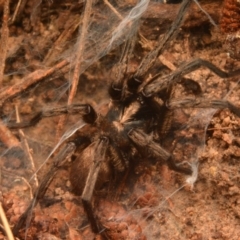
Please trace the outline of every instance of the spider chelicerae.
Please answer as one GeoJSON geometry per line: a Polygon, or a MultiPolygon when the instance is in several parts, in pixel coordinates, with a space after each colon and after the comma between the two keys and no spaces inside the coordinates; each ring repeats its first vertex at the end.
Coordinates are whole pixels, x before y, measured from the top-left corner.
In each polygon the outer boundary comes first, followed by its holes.
{"type": "MultiPolygon", "coordinates": [[[[38,123],[42,118],[55,116],[63,114],[80,114],[86,125],[79,129],[76,134],[67,140],[66,144],[54,158],[54,166],[44,178],[36,192],[35,197],[25,212],[21,217],[14,229],[15,234],[22,228],[30,211],[37,201],[43,197],[49,184],[58,168],[65,163],[68,158],[72,156],[75,152],[81,153],[81,157],[76,158],[72,164],[70,170],[70,180],[75,193],[81,195],[82,202],[90,223],[92,230],[97,234],[101,229],[95,217],[91,201],[93,195],[94,189],[99,189],[105,183],[126,173],[138,156],[152,156],[158,159],[162,159],[172,170],[189,175],[192,175],[192,168],[175,163],[173,156],[160,145],[160,141],[162,137],[161,133],[166,131],[171,118],[169,113],[176,108],[227,108],[235,114],[240,117],[240,108],[225,100],[204,99],[198,97],[192,98],[176,99],[172,98],[172,92],[176,83],[182,84],[196,94],[200,89],[199,85],[195,82],[182,78],[184,75],[193,71],[202,66],[206,67],[222,78],[225,78],[240,75],[240,69],[230,73],[224,72],[209,62],[201,59],[196,59],[181,66],[176,70],[169,74],[164,76],[155,76],[150,80],[146,82],[146,74],[169,41],[171,41],[182,21],[185,12],[191,1],[184,0],[182,4],[177,17],[169,31],[164,38],[159,40],[158,46],[152,51],[144,57],[139,67],[133,75],[115,79],[109,86],[109,95],[111,99],[109,104],[107,113],[103,115],[95,110],[90,104],[74,104],[67,106],[47,109],[38,113],[28,122],[14,123],[8,123],[9,128],[22,128],[31,126],[38,123]]],[[[126,48],[132,44],[130,40],[126,43],[126,48]]],[[[127,62],[127,57],[121,61],[127,62]]]]}

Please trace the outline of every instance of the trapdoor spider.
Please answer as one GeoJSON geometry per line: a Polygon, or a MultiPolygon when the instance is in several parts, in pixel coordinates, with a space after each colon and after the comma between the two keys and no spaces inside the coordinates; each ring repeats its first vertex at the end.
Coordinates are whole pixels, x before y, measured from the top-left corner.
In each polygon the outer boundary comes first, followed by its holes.
{"type": "MultiPolygon", "coordinates": [[[[177,81],[185,85],[184,80],[178,80],[184,75],[193,71],[202,66],[206,67],[222,78],[225,78],[240,75],[240,69],[230,73],[222,71],[208,61],[197,59],[183,65],[170,74],[160,77],[156,76],[148,82],[145,81],[145,75],[156,59],[161,53],[169,41],[173,39],[174,34],[179,27],[185,12],[191,1],[183,1],[178,15],[171,28],[164,38],[159,40],[159,45],[143,59],[135,74],[116,80],[109,85],[109,95],[111,99],[107,114],[103,116],[99,113],[89,104],[74,104],[63,107],[47,109],[36,114],[29,122],[13,123],[8,123],[9,128],[23,128],[31,126],[39,122],[42,118],[66,114],[80,114],[86,125],[78,131],[77,136],[69,139],[66,144],[54,159],[54,166],[45,177],[37,190],[35,194],[35,200],[31,203],[26,211],[20,218],[19,222],[14,228],[15,234],[23,227],[29,212],[32,208],[44,195],[48,186],[59,166],[63,165],[67,158],[76,152],[81,152],[81,157],[79,157],[72,163],[70,173],[70,179],[74,192],[81,195],[82,202],[90,223],[92,229],[95,233],[99,232],[101,228],[95,217],[91,201],[94,190],[99,188],[115,176],[126,173],[132,163],[135,156],[142,155],[152,156],[156,158],[161,159],[173,170],[184,174],[191,175],[192,169],[175,163],[173,156],[160,145],[159,141],[162,137],[160,133],[165,131],[170,120],[169,114],[172,109],[181,108],[227,108],[235,114],[240,117],[240,108],[225,100],[204,99],[198,98],[172,99],[172,90],[177,81]]],[[[199,91],[199,85],[193,81],[194,88],[193,91],[199,91]]]]}

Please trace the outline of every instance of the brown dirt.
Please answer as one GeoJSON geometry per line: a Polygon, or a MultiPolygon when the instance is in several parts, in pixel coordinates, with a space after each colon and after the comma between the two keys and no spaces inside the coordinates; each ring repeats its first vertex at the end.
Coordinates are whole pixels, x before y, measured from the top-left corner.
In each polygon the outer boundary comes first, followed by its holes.
{"type": "MultiPolygon", "coordinates": [[[[163,139],[163,144],[174,156],[177,161],[199,161],[198,178],[193,186],[186,185],[186,176],[173,172],[159,162],[154,162],[147,159],[141,159],[140,163],[129,175],[127,180],[118,191],[104,189],[103,193],[95,196],[96,203],[95,212],[105,231],[104,236],[110,239],[189,239],[193,240],[218,239],[240,240],[240,118],[225,109],[220,111],[187,109],[176,111],[175,116],[178,128],[174,130],[173,138],[163,139]]],[[[59,67],[58,63],[70,58],[74,54],[79,22],[83,12],[83,1],[43,1],[29,0],[17,16],[15,21],[9,25],[8,49],[0,99],[2,106],[1,114],[3,121],[15,120],[15,107],[17,106],[21,119],[29,119],[33,113],[49,106],[66,105],[69,94],[67,82],[73,77],[73,66],[69,65],[59,67]],[[33,80],[31,86],[26,86],[27,79],[33,80]],[[53,74],[45,73],[55,66],[53,74]],[[14,93],[14,85],[19,92],[14,93]]],[[[12,228],[28,205],[36,188],[36,182],[31,178],[36,170],[43,165],[37,175],[40,182],[51,163],[43,163],[58,141],[63,132],[79,120],[78,116],[68,117],[62,130],[58,117],[44,119],[35,126],[24,129],[24,136],[17,130],[12,131],[14,141],[0,142],[1,158],[1,200],[9,223],[12,228]],[[21,160],[18,143],[26,140],[29,145],[29,152],[32,156],[35,167],[30,166],[29,159],[21,160]]],[[[149,74],[154,75],[160,68],[167,72],[187,61],[199,57],[210,61],[225,71],[240,69],[240,62],[232,47],[239,43],[235,32],[225,33],[220,30],[222,0],[217,0],[210,2],[200,1],[203,7],[211,16],[218,27],[214,27],[204,13],[194,5],[188,13],[186,20],[175,39],[164,52],[149,74]]],[[[93,234],[90,228],[79,197],[72,194],[67,165],[58,171],[45,196],[35,208],[28,224],[15,237],[21,239],[101,239],[103,236],[93,234]]],[[[87,39],[88,48],[85,55],[91,59],[87,70],[88,63],[84,62],[74,102],[91,103],[97,110],[109,102],[107,86],[113,79],[112,69],[118,61],[121,49],[117,47],[100,59],[94,58],[94,51],[106,45],[99,43],[90,48],[98,38],[90,33],[87,39]]],[[[157,36],[165,32],[179,9],[179,5],[163,5],[158,2],[152,2],[140,22],[139,34],[133,60],[129,64],[129,73],[135,70],[143,55],[154,46],[157,36]]],[[[205,67],[185,76],[200,83],[203,98],[226,98],[231,102],[240,107],[240,96],[239,77],[228,79],[221,79],[205,67]]],[[[104,12],[106,5],[98,2],[93,15],[92,30],[104,31],[110,15],[104,12]]],[[[118,1],[119,10],[123,12],[136,1],[118,1]]],[[[17,0],[10,3],[10,15],[12,18],[17,7],[17,0]]],[[[6,239],[4,228],[0,224],[0,239],[6,239]]],[[[177,84],[176,96],[185,93],[181,86],[177,84]]],[[[0,2],[1,15],[4,3],[0,2]]]]}

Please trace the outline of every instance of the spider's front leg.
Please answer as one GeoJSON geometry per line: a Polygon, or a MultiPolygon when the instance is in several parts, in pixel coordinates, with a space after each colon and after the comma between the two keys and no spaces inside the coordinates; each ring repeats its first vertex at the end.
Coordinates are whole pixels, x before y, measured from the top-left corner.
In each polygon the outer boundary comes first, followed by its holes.
{"type": "MultiPolygon", "coordinates": [[[[156,95],[164,89],[166,89],[170,86],[176,82],[179,82],[179,78],[198,69],[203,66],[207,68],[213,72],[218,76],[222,78],[228,78],[238,76],[240,76],[240,69],[231,72],[227,72],[223,71],[214,65],[212,63],[202,59],[196,59],[181,66],[176,70],[170,74],[158,78],[151,81],[145,86],[141,90],[142,95],[147,98],[151,98],[151,97],[156,95]]],[[[191,107],[198,108],[221,108],[219,109],[227,108],[233,113],[238,116],[240,116],[240,108],[234,105],[226,100],[212,99],[190,98],[183,99],[172,99],[166,102],[166,106],[171,109],[182,108],[187,108],[191,107]]]]}
{"type": "Polygon", "coordinates": [[[192,174],[192,170],[188,168],[183,167],[175,163],[172,155],[158,144],[152,140],[149,136],[141,130],[139,129],[133,129],[128,132],[128,136],[131,140],[136,146],[145,148],[150,154],[151,155],[153,154],[154,156],[159,157],[165,161],[169,167],[171,169],[175,171],[180,172],[185,174],[190,175],[192,174]]]}
{"type": "Polygon", "coordinates": [[[195,59],[185,64],[184,64],[170,74],[154,79],[147,84],[141,91],[142,93],[145,97],[149,97],[153,96],[157,94],[164,89],[168,88],[171,84],[178,82],[181,77],[198,69],[201,67],[205,67],[212,71],[213,72],[218,76],[222,78],[228,78],[238,76],[240,76],[240,69],[231,72],[227,72],[223,71],[214,65],[210,62],[202,59],[195,59]]]}
{"type": "Polygon", "coordinates": [[[12,129],[26,128],[32,126],[36,125],[40,120],[44,118],[57,116],[65,114],[77,114],[82,115],[83,120],[87,123],[91,124],[95,122],[97,118],[97,115],[95,111],[91,105],[87,104],[71,104],[71,105],[60,107],[55,107],[47,108],[35,114],[29,121],[17,122],[13,122],[11,121],[6,123],[7,126],[12,129]]]}

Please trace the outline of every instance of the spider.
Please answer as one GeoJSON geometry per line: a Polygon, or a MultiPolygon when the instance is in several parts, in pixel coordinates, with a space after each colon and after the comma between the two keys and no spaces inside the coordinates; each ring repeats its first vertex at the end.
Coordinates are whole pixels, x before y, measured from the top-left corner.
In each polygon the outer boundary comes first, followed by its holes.
{"type": "Polygon", "coordinates": [[[43,198],[48,186],[59,167],[63,165],[67,159],[77,152],[81,154],[73,162],[70,169],[70,179],[73,189],[76,194],[81,195],[82,203],[89,220],[93,232],[100,233],[101,227],[95,217],[92,204],[92,197],[95,189],[99,189],[107,182],[118,177],[127,171],[134,162],[137,156],[152,156],[158,159],[162,159],[172,170],[185,174],[192,175],[192,168],[175,163],[173,155],[163,148],[159,143],[162,138],[160,132],[165,132],[171,118],[169,113],[176,108],[227,108],[240,118],[240,108],[225,100],[204,99],[197,97],[193,98],[173,99],[172,94],[175,84],[179,83],[191,88],[193,92],[197,93],[201,87],[195,82],[181,78],[186,74],[191,72],[203,66],[208,68],[220,77],[225,78],[240,75],[240,70],[228,73],[221,70],[211,63],[201,59],[196,59],[179,67],[178,69],[167,75],[161,77],[157,76],[153,77],[149,82],[145,82],[145,75],[166,46],[168,42],[172,39],[180,25],[184,15],[191,1],[184,0],[182,4],[177,17],[169,31],[154,50],[149,53],[143,59],[135,74],[123,78],[117,79],[110,84],[108,93],[111,99],[106,116],[99,113],[89,104],[74,104],[67,106],[55,108],[50,108],[37,113],[29,122],[13,123],[8,123],[9,128],[23,128],[35,125],[43,118],[55,116],[63,114],[80,114],[86,125],[77,131],[77,134],[67,140],[66,144],[54,158],[54,166],[45,177],[35,193],[35,197],[25,212],[20,218],[14,229],[15,235],[21,229],[26,221],[29,212],[40,199],[43,198]]]}

